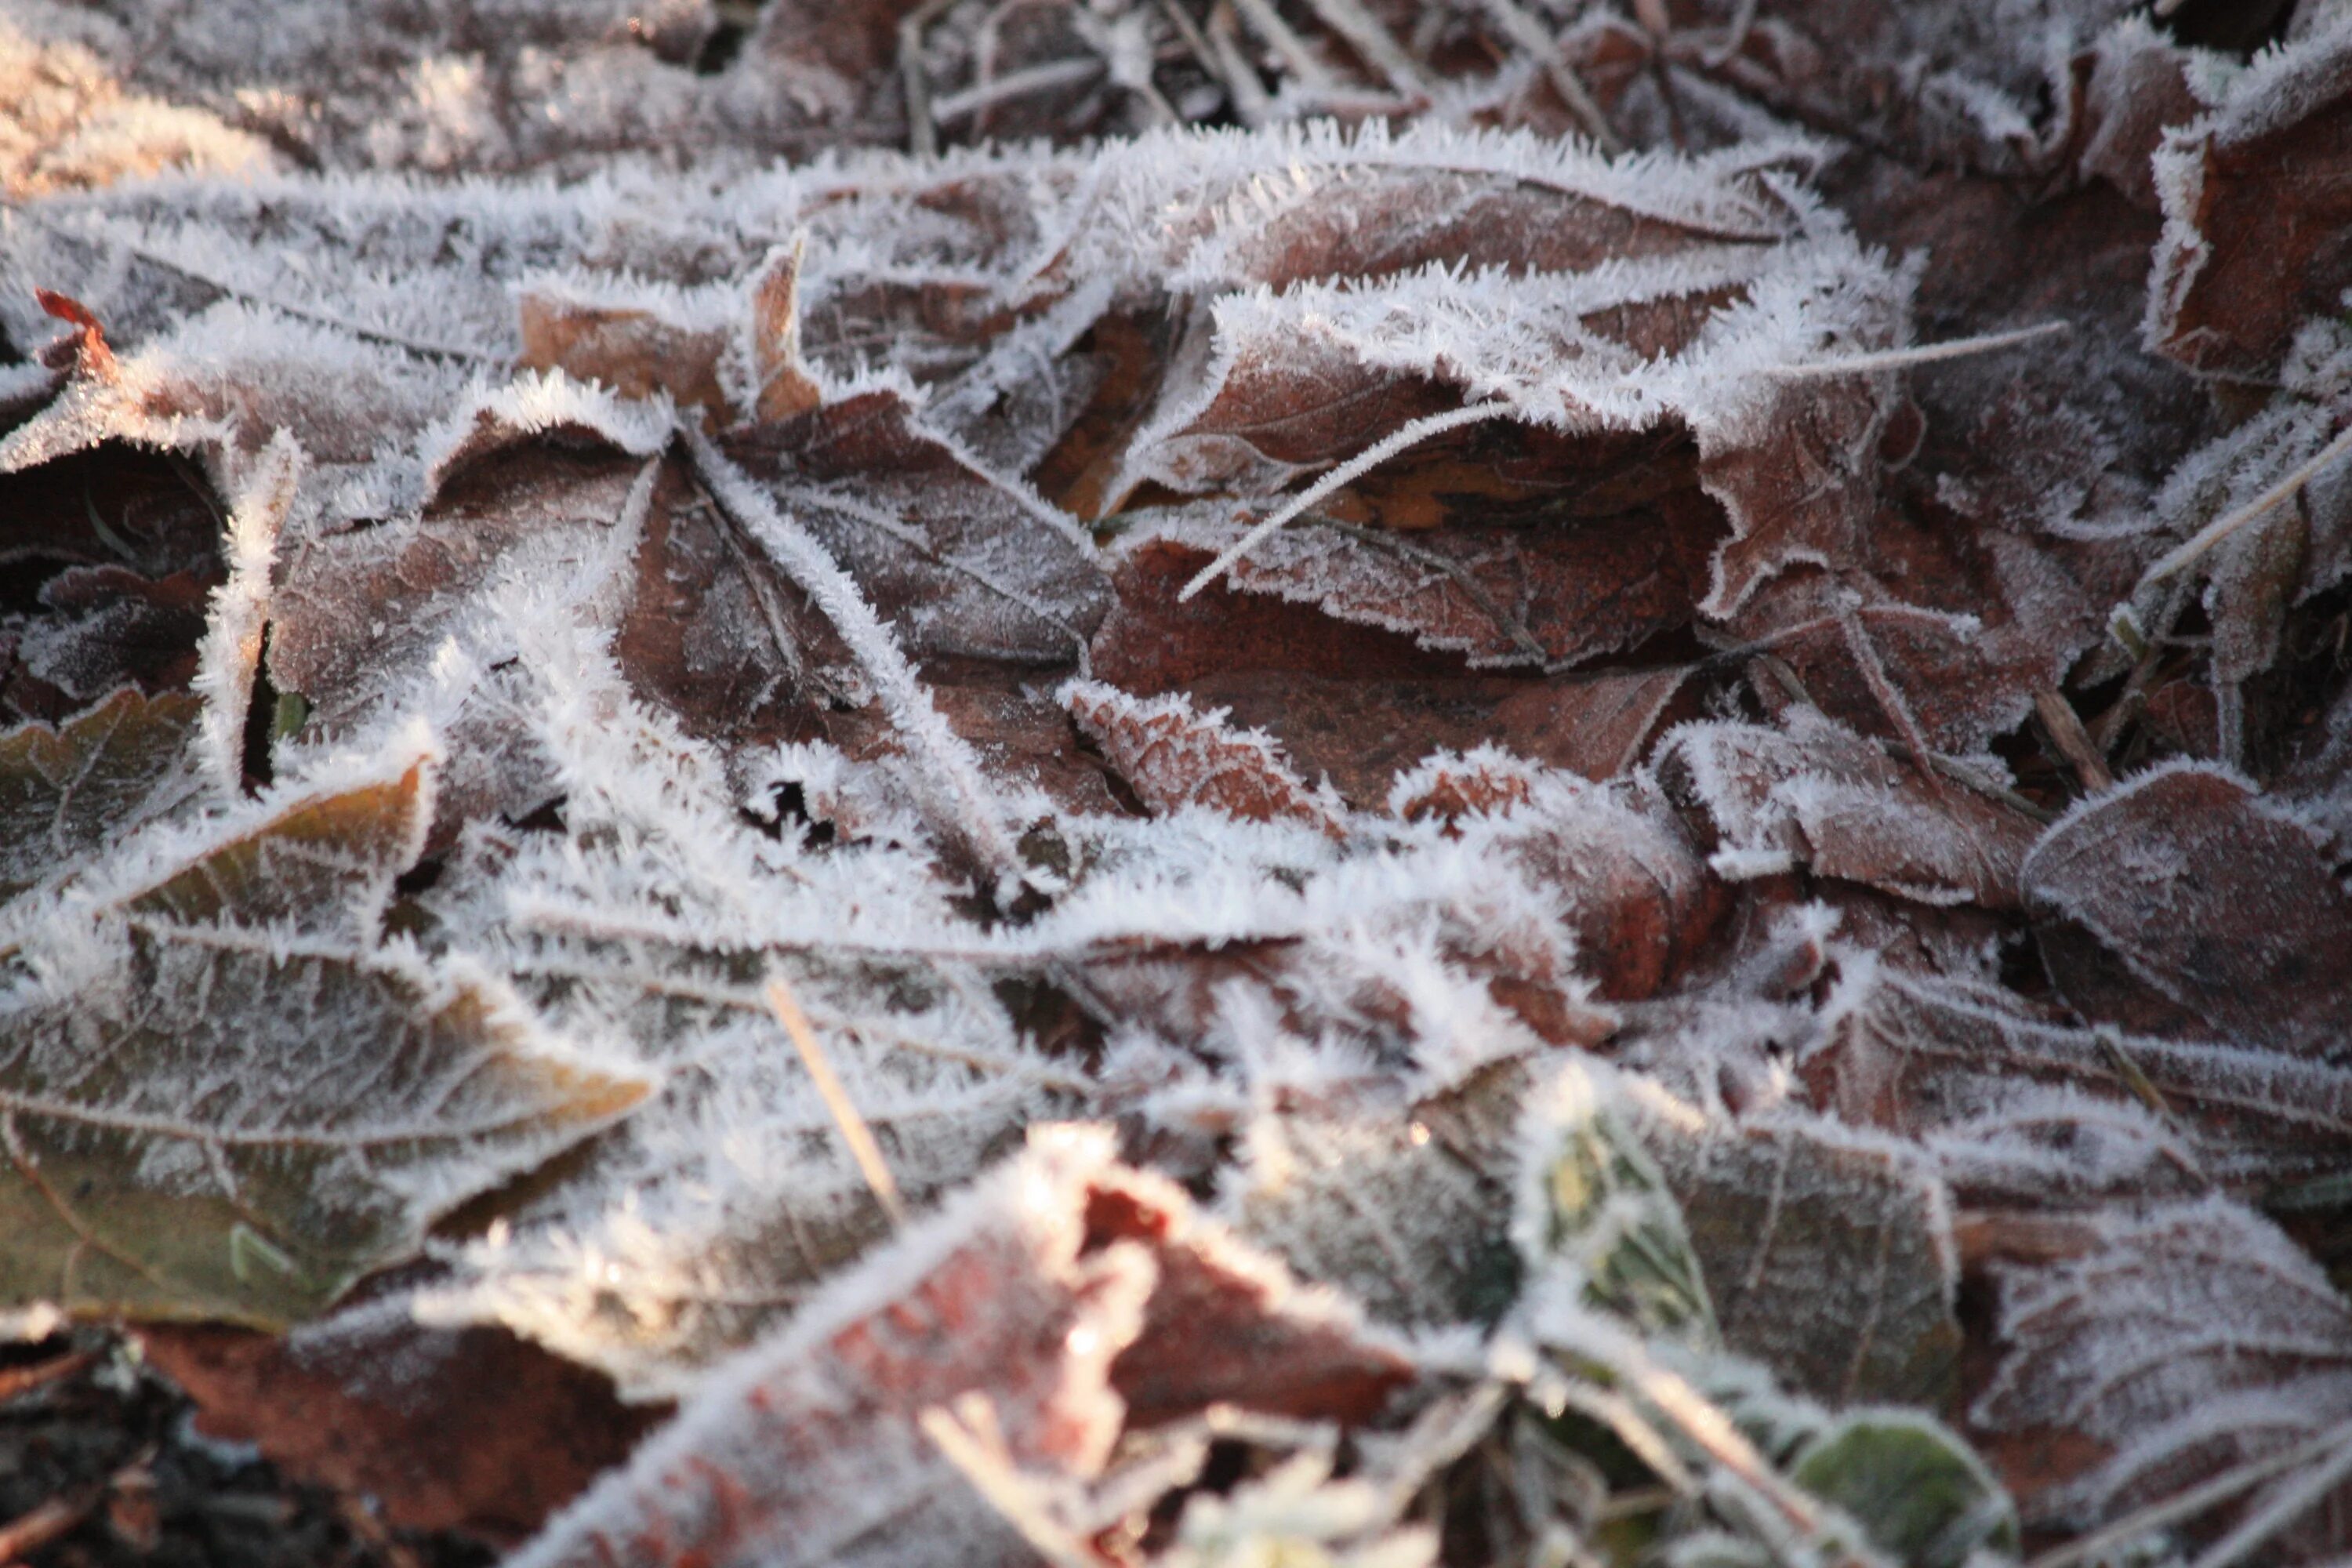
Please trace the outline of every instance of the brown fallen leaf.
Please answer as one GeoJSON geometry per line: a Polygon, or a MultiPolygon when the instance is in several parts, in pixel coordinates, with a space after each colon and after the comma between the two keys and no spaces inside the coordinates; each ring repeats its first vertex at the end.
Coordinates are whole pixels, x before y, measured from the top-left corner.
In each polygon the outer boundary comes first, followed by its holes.
{"type": "MultiPolygon", "coordinates": [[[[2263,1216],[2218,1196],[2101,1215],[2071,1227],[2075,1235],[2056,1257],[1992,1264],[1999,1297],[1997,1335],[2004,1355],[1969,1406],[1972,1426],[2002,1439],[1992,1454],[2051,1455],[2035,1436],[2075,1434],[2095,1447],[2073,1445],[2069,1469],[2012,1467],[2007,1477],[2029,1521],[2082,1528],[2251,1459],[2282,1454],[2339,1426],[2352,1410],[2352,1309],[2310,1259],[2263,1216]]],[[[2341,1516],[2319,1507],[2288,1537],[2303,1553],[2341,1549],[2341,1516]]],[[[2321,1452],[2254,1497],[2252,1507],[2340,1461],[2321,1452]]]]}
{"type": "Polygon", "coordinates": [[[198,700],[185,693],[168,693],[151,699],[126,688],[59,728],[31,722],[0,734],[0,896],[11,895],[75,865],[147,817],[162,814],[191,792],[195,783],[186,752],[200,715],[198,700]]]}
{"type": "Polygon", "coordinates": [[[2352,1145],[2352,1073],[2284,1053],[2082,1027],[1981,980],[1911,973],[1891,964],[1849,965],[1818,1037],[1801,1050],[1796,1067],[1817,1103],[1848,1121],[1919,1139],[1939,1151],[1949,1180],[1978,1205],[2050,1205],[2097,1194],[2193,1194],[2215,1184],[2251,1193],[2330,1169],[2352,1145]]]}
{"type": "Polygon", "coordinates": [[[1123,1426],[1178,1418],[1222,1399],[1296,1415],[1368,1414],[1411,1369],[1397,1353],[1364,1341],[1348,1311],[1299,1289],[1282,1268],[1200,1216],[1174,1184],[1118,1166],[1104,1130],[1049,1128],[1034,1132],[1028,1150],[843,1278],[786,1329],[724,1367],[620,1473],[603,1481],[514,1560],[529,1568],[625,1556],[652,1563],[906,1562],[911,1547],[941,1563],[1027,1563],[1030,1550],[924,1432],[925,1415],[978,1398],[1004,1456],[1025,1471],[1082,1480],[1099,1475],[1123,1426]]]}
{"type": "Polygon", "coordinates": [[[2352,250],[2343,238],[2352,216],[2339,174],[2352,100],[2342,89],[2351,39],[2338,27],[2267,55],[2229,87],[2221,106],[2169,140],[2156,160],[2156,181],[2168,225],[2148,284],[2149,340],[2156,348],[2205,374],[2262,381],[2273,374],[2305,317],[2332,315],[2352,275],[2352,250]]]}
{"type": "MultiPolygon", "coordinates": [[[[1575,523],[1549,521],[1503,527],[1459,521],[1415,532],[1361,526],[1318,515],[1305,516],[1233,566],[1230,581],[1242,591],[1313,605],[1334,618],[1411,635],[1424,648],[1463,654],[1472,668],[1523,665],[1556,668],[1618,651],[1690,622],[1718,527],[1711,508],[1687,492],[1643,513],[1575,523]]],[[[1244,521],[1219,519],[1195,509],[1165,520],[1140,520],[1132,550],[1161,539],[1213,555],[1247,533],[1244,521]]]]}
{"type": "Polygon", "coordinates": [[[1721,844],[1711,863],[1735,874],[1755,877],[1804,865],[1819,875],[1855,881],[1932,905],[1971,901],[1994,910],[2016,908],[2018,863],[2034,838],[2034,820],[1978,790],[1897,761],[1879,746],[1807,709],[1792,707],[1783,715],[1785,730],[1723,723],[1694,725],[1672,737],[1659,765],[1671,788],[1706,812],[1721,844]]]}
{"type": "Polygon", "coordinates": [[[195,1401],[197,1430],[208,1437],[255,1445],[282,1473],[364,1499],[398,1530],[458,1531],[502,1549],[519,1544],[604,1470],[618,1463],[667,1412],[658,1405],[624,1405],[604,1379],[497,1329],[435,1330],[362,1309],[289,1339],[218,1326],[149,1324],[135,1331],[146,1360],[195,1401]]]}
{"type": "Polygon", "coordinates": [[[2021,882],[2051,974],[2070,1004],[2088,1016],[2148,1034],[2214,1040],[2315,1060],[2342,1059],[2345,1019],[2352,1015],[2352,973],[2338,956],[2352,948],[2352,903],[2304,827],[2268,807],[2260,793],[2233,773],[2187,763],[2153,769],[2079,806],[2036,842],[2020,868],[2021,882]]]}
{"type": "Polygon", "coordinates": [[[1060,689],[1059,698],[1079,727],[1144,802],[1160,815],[1199,805],[1249,821],[1291,820],[1307,825],[1335,838],[1346,835],[1345,807],[1328,788],[1311,789],[1283,761],[1271,738],[1257,731],[1235,731],[1225,724],[1223,710],[1200,714],[1181,694],[1140,700],[1099,681],[1073,681],[1060,689]]]}
{"type": "Polygon", "coordinates": [[[917,425],[908,405],[896,393],[872,393],[804,413],[781,424],[750,427],[728,437],[726,449],[831,552],[914,652],[1044,665],[1073,662],[1109,608],[1110,592],[1091,544],[1075,524],[1012,481],[985,474],[970,459],[917,425]]]}

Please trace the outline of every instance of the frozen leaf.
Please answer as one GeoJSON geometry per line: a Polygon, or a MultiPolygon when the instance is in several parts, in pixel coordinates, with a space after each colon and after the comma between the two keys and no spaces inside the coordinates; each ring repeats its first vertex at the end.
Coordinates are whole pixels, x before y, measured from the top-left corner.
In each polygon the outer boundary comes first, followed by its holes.
{"type": "Polygon", "coordinates": [[[2027,0],[1999,14],[1925,9],[1881,0],[1849,0],[1825,6],[1775,0],[1750,5],[1709,0],[1664,45],[1665,58],[1691,92],[1704,82],[1720,83],[1790,119],[1892,152],[1905,162],[1966,165],[2011,176],[2036,172],[2052,155],[2036,108],[2065,61],[2130,8],[2121,0],[2027,0]]]}
{"type": "MultiPolygon", "coordinates": [[[[1474,289],[1434,270],[1355,289],[1303,282],[1279,293],[1228,294],[1214,301],[1215,348],[1195,367],[1180,359],[1161,405],[1130,448],[1127,482],[1265,498],[1318,470],[1325,478],[1290,499],[1284,516],[1372,463],[1403,455],[1430,437],[1483,419],[1507,418],[1534,427],[1529,440],[1559,448],[1545,464],[1554,510],[1601,519],[1669,492],[1689,458],[1665,463],[1685,434],[1696,444],[1696,483],[1728,512],[1731,538],[1717,548],[1702,609],[1726,615],[1784,565],[1852,554],[1874,506],[1880,430],[1893,401],[1870,376],[1834,374],[1834,357],[1881,349],[1902,320],[1900,291],[1840,233],[1816,224],[1777,248],[1630,262],[1588,274],[1477,274],[1474,289]],[[1618,319],[1638,304],[1658,311],[1663,295],[1672,331],[1656,342],[1618,319]]],[[[1639,513],[1615,526],[1643,527],[1639,513]]]]}
{"type": "MultiPolygon", "coordinates": [[[[1410,635],[1422,647],[1464,654],[1471,668],[1531,665],[1550,668],[1615,652],[1689,622],[1717,529],[1710,509],[1684,502],[1639,520],[1503,525],[1454,522],[1423,532],[1360,526],[1326,516],[1305,517],[1234,564],[1230,580],[1240,590],[1311,605],[1335,618],[1410,635]]],[[[1196,510],[1144,527],[1129,549],[1158,538],[1215,555],[1245,535],[1247,524],[1196,510]]]]}
{"type": "Polygon", "coordinates": [[[2247,1459],[2277,1455],[2339,1425],[2352,1410],[2352,1311],[2316,1265],[2263,1217],[2219,1196],[2097,1215],[2078,1225],[2076,1242],[2053,1257],[1997,1263],[2001,1363],[1969,1410],[1972,1423],[2026,1453],[2025,1438],[2035,1434],[2078,1434],[2095,1447],[2093,1463],[2070,1474],[2027,1470],[2011,1475],[2030,1522],[2101,1520],[2247,1459]]]}
{"type": "Polygon", "coordinates": [[[2154,172],[2167,222],[2148,285],[2147,334],[2152,346],[2205,374],[2260,381],[2276,371],[2305,318],[2335,314],[2352,271],[2342,237],[2351,217],[2339,175],[2345,124],[2352,106],[2341,89],[2352,30],[2339,25],[2265,53],[2231,82],[2214,111],[2171,134],[2157,156],[2154,172]]]}
{"type": "Polygon", "coordinates": [[[1937,1423],[1907,1414],[1864,1412],[1847,1415],[1810,1443],[1790,1468],[1790,1479],[1861,1522],[1873,1545],[1898,1562],[1922,1568],[1959,1568],[1980,1552],[2013,1553],[2018,1548],[2015,1507],[1980,1459],[1937,1423]]]}
{"type": "Polygon", "coordinates": [[[413,859],[429,807],[420,761],[394,777],[285,804],[256,825],[141,875],[163,851],[150,847],[120,874],[136,889],[96,906],[71,892],[17,942],[5,1006],[9,1050],[0,1064],[0,1126],[11,1164],[0,1195],[12,1237],[5,1294],[16,1301],[53,1300],[74,1310],[279,1323],[316,1313],[362,1272],[413,1252],[434,1216],[609,1121],[644,1095],[644,1082],[595,1068],[548,1035],[499,983],[458,959],[429,960],[404,943],[371,941],[392,878],[413,859]]]}
{"type": "MultiPolygon", "coordinates": [[[[2352,515],[2345,506],[2342,424],[2347,384],[2352,384],[2352,334],[2340,321],[2321,317],[2298,330],[2278,372],[2278,388],[2263,409],[2182,458],[2154,499],[2154,531],[2179,541],[2145,571],[2132,594],[2133,611],[2159,637],[2188,605],[2177,586],[2182,580],[2204,579],[2203,603],[2212,624],[2210,679],[2234,715],[2239,706],[2232,689],[2271,668],[2278,659],[2284,626],[2292,608],[2337,583],[2352,569],[2352,515]]],[[[2239,756],[2246,751],[2242,719],[2234,719],[2217,741],[2215,754],[2239,756]]]]}
{"type": "Polygon", "coordinates": [[[1158,534],[1117,539],[1106,554],[1116,598],[1088,651],[1095,677],[1141,695],[1158,695],[1185,688],[1217,671],[1276,670],[1341,679],[1459,678],[1461,659],[1421,649],[1405,636],[1366,626],[1338,623],[1313,605],[1236,591],[1223,580],[1186,600],[1178,599],[1187,582],[1213,559],[1206,550],[1185,547],[1158,534]]]}
{"type": "Polygon", "coordinates": [[[2032,820],[1970,785],[1900,763],[1876,744],[1803,708],[1790,708],[1782,731],[1725,723],[1694,725],[1672,737],[1660,765],[1664,774],[1709,813],[1722,842],[1711,863],[1728,875],[1752,877],[1808,865],[1817,875],[1855,881],[1931,905],[1973,901],[1994,909],[2015,908],[2017,865],[2032,838],[2032,820]]]}
{"type": "Polygon", "coordinates": [[[658,1563],[1028,1562],[1022,1541],[925,1433],[926,1413],[981,1402],[1005,1459],[1026,1472],[1081,1480],[1098,1475],[1129,1419],[1168,1419],[1226,1398],[1280,1408],[1356,1408],[1405,1372],[1402,1363],[1366,1345],[1348,1362],[1296,1358],[1299,1340],[1345,1348],[1346,1315],[1302,1300],[1277,1266],[1216,1237],[1171,1184],[1122,1172],[1098,1130],[1042,1130],[1024,1153],[833,1284],[784,1330],[719,1369],[677,1420],[515,1559],[525,1565],[597,1562],[614,1552],[658,1563]]]}
{"type": "Polygon", "coordinates": [[[1731,1123],[1714,1121],[1677,1100],[1644,1100],[1643,1138],[1679,1203],[1727,1344],[1772,1367],[1791,1384],[1835,1405],[1878,1400],[1938,1408],[1955,1391],[1961,1339],[1955,1310],[1959,1259],[1951,1237],[1950,1201],[1930,1162],[1900,1142],[1790,1112],[1731,1123]]]}
{"type": "Polygon", "coordinates": [[[163,814],[193,792],[197,783],[186,754],[200,715],[196,698],[172,692],[151,699],[127,689],[60,727],[30,722],[0,735],[0,893],[13,894],[61,872],[69,871],[148,817],[163,814]]]}
{"type": "Polygon", "coordinates": [[[1891,965],[1846,960],[1848,971],[1824,1013],[1822,1032],[1799,1053],[1796,1066],[1822,1105],[1847,1121],[1923,1140],[1941,1157],[1948,1178],[1976,1201],[2041,1202],[2068,1194],[2194,1191],[2207,1180],[2265,1183],[2325,1168],[2352,1142],[2352,1079],[2339,1068],[2273,1051],[2080,1028],[1990,984],[1906,973],[1891,965]]]}
{"type": "Polygon", "coordinates": [[[1344,807],[1328,792],[1312,790],[1290,770],[1269,738],[1258,731],[1234,731],[1225,724],[1223,710],[1199,715],[1181,694],[1141,700],[1098,682],[1080,681],[1064,687],[1059,698],[1082,730],[1144,802],[1160,814],[1200,805],[1249,821],[1296,820],[1337,837],[1346,833],[1344,807]]]}
{"type": "Polygon", "coordinates": [[[1992,738],[2013,730],[2031,710],[2035,692],[2055,689],[2075,657],[2096,635],[2095,606],[2068,573],[2039,545],[1997,528],[1977,529],[1965,555],[1935,534],[1887,517],[1871,533],[1877,578],[1853,572],[1791,571],[1759,591],[1725,628],[1748,647],[1779,659],[1797,677],[1795,695],[1781,678],[1752,681],[1770,710],[1802,700],[1852,729],[1958,755],[1979,754],[1992,738]],[[1911,603],[1885,584],[1905,584],[1930,604],[1911,603]],[[1932,606],[1950,604],[1970,605],[1966,614],[1932,606]]]}
{"type": "Polygon", "coordinates": [[[1516,1298],[1522,1268],[1508,1239],[1516,1128],[1529,1074],[1522,1064],[1507,1061],[1418,1104],[1370,1085],[1255,1118],[1242,1131],[1240,1168],[1221,1195],[1222,1205],[1244,1236],[1278,1254],[1307,1278],[1338,1286],[1381,1321],[1427,1326],[1496,1320],[1516,1298]]]}
{"type": "Polygon", "coordinates": [[[882,614],[896,619],[910,647],[920,655],[959,655],[1027,663],[1061,663],[1074,659],[1108,609],[1108,592],[1092,547],[1075,525],[1013,481],[982,472],[974,460],[916,425],[904,400],[893,393],[874,393],[805,413],[781,425],[755,427],[730,439],[727,449],[841,562],[882,614]]]}
{"type": "Polygon", "coordinates": [[[1665,1174],[1644,1147],[1622,1089],[1601,1070],[1569,1063],[1533,1096],[1521,1138],[1518,1208],[1512,1233],[1531,1271],[1563,1268],[1585,1302],[1622,1315],[1645,1331],[1685,1338],[1703,1347],[1717,1342],[1717,1321],[1702,1264],[1665,1174]]]}
{"type": "Polygon", "coordinates": [[[427,1330],[379,1303],[362,1303],[283,1339],[214,1325],[145,1324],[137,1340],[146,1360],[195,1402],[197,1433],[214,1440],[251,1444],[284,1472],[342,1493],[365,1495],[395,1529],[460,1531],[503,1546],[520,1542],[628,1450],[657,1421],[659,1413],[621,1405],[604,1379],[496,1330],[427,1330]]]}
{"type": "Polygon", "coordinates": [[[2352,978],[2336,957],[2352,940],[2352,904],[2304,827],[2268,806],[2259,793],[2232,773],[2186,763],[2154,770],[2085,802],[2049,829],[2022,863],[2021,881],[2053,979],[2082,1013],[2142,1032],[2211,1039],[2313,1060],[2341,1058],[2344,1019],[2352,1014],[2352,978]]]}

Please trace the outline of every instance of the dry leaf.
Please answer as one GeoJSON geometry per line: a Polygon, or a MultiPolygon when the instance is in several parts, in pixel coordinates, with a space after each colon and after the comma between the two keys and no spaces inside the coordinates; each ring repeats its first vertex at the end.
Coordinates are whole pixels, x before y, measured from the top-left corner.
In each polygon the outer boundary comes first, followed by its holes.
{"type": "Polygon", "coordinates": [[[2352,904],[2302,826],[2267,807],[2260,794],[2236,774],[2190,763],[2155,769],[2084,804],[2048,830],[2023,862],[2020,878],[2053,975],[2069,1002],[2085,1015],[2145,1033],[2208,1039],[2318,1061],[2341,1058],[2344,1018],[2352,1016],[2352,975],[2336,956],[2352,941],[2352,904]]]}

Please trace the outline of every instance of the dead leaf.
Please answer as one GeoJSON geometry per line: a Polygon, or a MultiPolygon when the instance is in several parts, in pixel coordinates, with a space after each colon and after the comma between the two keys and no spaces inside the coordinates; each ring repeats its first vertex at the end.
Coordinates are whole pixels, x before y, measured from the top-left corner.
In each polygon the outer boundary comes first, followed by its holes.
{"type": "Polygon", "coordinates": [[[1196,1216],[1174,1185],[1119,1169],[1101,1131],[1049,1128],[1022,1155],[840,1281],[788,1329],[744,1353],[618,1475],[603,1482],[515,1560],[532,1568],[621,1553],[646,1561],[903,1562],[908,1543],[936,1542],[941,1563],[1028,1562],[1028,1549],[922,1431],[923,1415],[976,1395],[1006,1457],[1025,1470],[1082,1480],[1099,1474],[1126,1423],[1169,1420],[1224,1398],[1291,1413],[1365,1409],[1407,1370],[1392,1353],[1350,1342],[1348,1315],[1305,1297],[1280,1268],[1196,1216]]]}
{"type": "MultiPolygon", "coordinates": [[[[2352,1310],[2315,1266],[2263,1217],[2220,1197],[2105,1215],[2074,1227],[2079,1238],[2061,1258],[1994,1264],[2000,1296],[1997,1334],[2007,1353],[1970,1406],[1971,1424],[2013,1443],[2037,1433],[2078,1433],[2101,1447],[2091,1466],[2074,1473],[2013,1467],[2008,1478],[2030,1522],[2080,1525],[2102,1521],[2251,1458],[2280,1453],[2337,1426],[2352,1406],[2352,1310]]],[[[2324,1510],[2311,1522],[2331,1535],[2324,1510]]]]}
{"type": "Polygon", "coordinates": [[[1660,766],[1675,789],[1706,810],[1721,840],[1711,863],[1727,873],[1752,878],[1805,865],[1820,875],[1856,881],[1932,905],[1973,901],[1993,910],[2016,908],[2018,864],[2034,837],[2033,820],[1962,783],[1925,773],[1809,710],[1790,708],[1784,731],[1721,723],[1696,725],[1675,735],[1660,766]]]}
{"type": "Polygon", "coordinates": [[[1091,545],[1074,524],[1008,480],[991,478],[914,423],[907,405],[893,393],[874,393],[811,411],[782,425],[754,427],[729,438],[728,450],[835,556],[916,652],[1047,665],[1073,661],[1108,610],[1110,593],[1091,545]]]}
{"type": "Polygon", "coordinates": [[[1643,1136],[1680,1204],[1726,1344],[1775,1368],[1796,1386],[1837,1406],[1873,1401],[1944,1409],[1956,1394],[1962,1334],[1955,1314],[1960,1260],[1951,1237],[1950,1202],[1931,1160],[1908,1146],[1821,1119],[1788,1114],[1718,1123],[1677,1102],[1645,1100],[1643,1136]]]}
{"type": "Polygon", "coordinates": [[[2215,1040],[2317,1061],[2342,1058],[2344,1018],[2352,1016],[2352,974],[2335,956],[2352,943],[2352,904],[2302,826],[2268,808],[2260,794],[2234,773],[2190,763],[2151,770],[2079,807],[2042,837],[2021,866],[2021,880],[2052,975],[2069,1002],[2085,1015],[2143,1033],[2215,1040]]]}
{"type": "Polygon", "coordinates": [[[30,722],[0,735],[0,895],[11,895],[75,866],[143,820],[167,811],[195,784],[186,754],[198,719],[199,702],[184,692],[151,698],[125,689],[60,728],[30,722]]]}
{"type": "Polygon", "coordinates": [[[0,1131],[10,1163],[0,1186],[0,1228],[12,1237],[0,1299],[58,1301],[70,1310],[279,1324],[315,1314],[364,1270],[407,1255],[436,1213],[606,1123],[644,1096],[644,1082],[592,1067],[549,1037],[501,985],[464,963],[373,941],[392,879],[414,860],[430,805],[421,761],[392,779],[283,805],[271,816],[98,909],[62,905],[16,944],[26,964],[4,997],[13,1053],[0,1079],[0,1131]],[[344,1070],[296,1072],[293,1065],[331,1047],[348,1053],[344,1070]]]}
{"type": "Polygon", "coordinates": [[[1181,694],[1140,700],[1099,682],[1077,681],[1066,685],[1058,695],[1078,725],[1146,804],[1161,815],[1198,805],[1249,821],[1297,820],[1336,838],[1346,835],[1345,808],[1328,789],[1311,790],[1284,762],[1271,739],[1259,731],[1234,731],[1223,723],[1223,710],[1200,715],[1181,694]]]}
{"type": "Polygon", "coordinates": [[[623,1406],[604,1380],[498,1330],[428,1330],[396,1317],[358,1310],[285,1340],[217,1326],[148,1324],[137,1332],[146,1360],[195,1401],[197,1431],[211,1439],[252,1444],[285,1473],[366,1500],[395,1529],[457,1531],[502,1548],[519,1544],[602,1472],[619,1462],[665,1413],[659,1406],[623,1406]]]}
{"type": "Polygon", "coordinates": [[[2336,28],[2271,54],[2230,86],[2220,108],[2170,137],[2157,159],[2156,181],[2168,225],[2148,282],[2149,340],[2158,350],[2205,374],[2262,381],[2274,373],[2305,317],[2334,315],[2352,274],[2352,252],[2341,238],[2352,216],[2336,174],[2352,102],[2341,90],[2348,37],[2336,28]]]}

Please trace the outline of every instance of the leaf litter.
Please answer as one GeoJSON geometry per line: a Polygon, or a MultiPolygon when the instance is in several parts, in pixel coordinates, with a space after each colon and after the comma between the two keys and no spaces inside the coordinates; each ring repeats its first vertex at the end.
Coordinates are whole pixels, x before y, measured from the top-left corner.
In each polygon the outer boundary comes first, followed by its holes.
{"type": "MultiPolygon", "coordinates": [[[[62,5],[0,11],[0,1323],[130,1322],[219,1431],[386,1517],[364,1554],[484,1541],[526,1563],[1993,1563],[2320,1561],[2347,1545],[2347,854],[2341,140],[2347,21],[2315,0],[2238,26],[2214,5],[1640,4],[663,5],[62,5]],[[289,1407],[351,1434],[307,1453],[289,1407]],[[446,1418],[475,1457],[417,1457],[446,1418]]],[[[3,1529],[135,1560],[134,1466],[3,1529]]]]}

